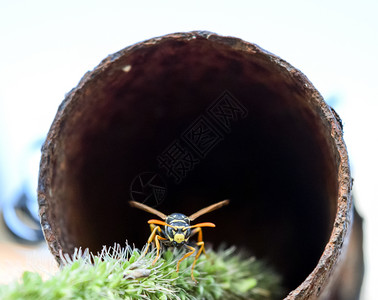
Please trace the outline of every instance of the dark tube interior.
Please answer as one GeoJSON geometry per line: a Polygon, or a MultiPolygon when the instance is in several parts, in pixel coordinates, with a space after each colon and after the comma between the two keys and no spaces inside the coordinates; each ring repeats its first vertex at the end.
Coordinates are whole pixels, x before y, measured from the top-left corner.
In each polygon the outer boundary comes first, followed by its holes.
{"type": "Polygon", "coordinates": [[[267,259],[283,276],[285,287],[292,289],[299,285],[316,266],[330,235],[334,218],[337,193],[337,168],[329,136],[329,131],[307,93],[287,72],[263,55],[238,51],[227,45],[199,38],[193,40],[169,40],[137,49],[121,57],[110,67],[95,77],[75,95],[70,114],[61,122],[62,136],[52,188],[55,200],[51,227],[59,234],[58,227],[65,227],[65,233],[58,237],[65,252],[72,252],[74,246],[88,247],[94,252],[103,246],[126,242],[142,248],[150,232],[147,220],[157,217],[127,205],[131,199],[143,202],[167,214],[179,212],[189,215],[206,206],[224,199],[231,199],[230,205],[201,217],[194,222],[214,222],[218,227],[204,230],[204,241],[215,246],[224,243],[246,249],[258,257],[267,259]],[[145,185],[140,185],[140,177],[145,185]]]}

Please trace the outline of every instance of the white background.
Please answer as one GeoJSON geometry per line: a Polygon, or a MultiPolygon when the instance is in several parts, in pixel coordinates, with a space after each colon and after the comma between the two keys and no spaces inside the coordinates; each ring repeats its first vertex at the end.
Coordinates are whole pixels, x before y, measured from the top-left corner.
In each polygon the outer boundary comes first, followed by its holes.
{"type": "Polygon", "coordinates": [[[363,299],[376,299],[377,270],[378,262],[376,249],[378,238],[374,231],[378,226],[377,205],[378,195],[378,155],[377,151],[378,141],[376,114],[378,110],[378,0],[342,1],[323,0],[273,1],[138,1],[81,1],[1,0],[0,5],[0,204],[8,201],[19,187],[21,178],[27,174],[37,179],[38,157],[28,167],[24,162],[25,152],[32,143],[45,136],[52,121],[58,106],[65,94],[75,86],[86,71],[92,69],[106,56],[136,42],[156,36],[179,31],[206,30],[225,35],[232,35],[254,43],[283,58],[305,73],[330,104],[334,106],[344,122],[345,139],[349,152],[354,180],[354,190],[358,209],[365,219],[365,239],[366,273],[363,299]]]}

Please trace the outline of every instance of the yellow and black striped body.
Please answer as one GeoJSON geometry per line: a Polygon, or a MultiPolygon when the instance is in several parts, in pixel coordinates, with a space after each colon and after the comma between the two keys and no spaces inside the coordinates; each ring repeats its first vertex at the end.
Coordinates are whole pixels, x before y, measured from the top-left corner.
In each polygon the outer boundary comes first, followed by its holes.
{"type": "Polygon", "coordinates": [[[179,213],[174,213],[169,215],[165,221],[169,226],[165,226],[163,233],[167,241],[162,242],[166,245],[169,246],[179,247],[187,243],[191,235],[190,220],[188,217],[183,214],[179,213]]]}
{"type": "Polygon", "coordinates": [[[229,200],[224,200],[204,208],[189,216],[179,213],[174,213],[167,216],[163,213],[142,203],[131,201],[129,202],[131,206],[141,209],[160,217],[162,220],[151,219],[147,222],[150,224],[151,233],[149,237],[144,251],[141,256],[141,257],[145,256],[151,244],[154,243],[156,247],[156,257],[152,264],[155,264],[159,257],[161,248],[161,244],[171,247],[183,247],[189,251],[182,258],[178,260],[176,270],[178,273],[180,263],[186,258],[192,255],[197,251],[191,270],[191,278],[196,282],[193,271],[197,260],[202,253],[206,254],[204,246],[202,230],[203,227],[215,227],[215,224],[209,222],[199,223],[194,225],[190,225],[191,221],[204,214],[217,209],[229,203],[229,200]],[[198,235],[197,242],[192,246],[189,245],[189,239],[197,234],[198,235]]]}

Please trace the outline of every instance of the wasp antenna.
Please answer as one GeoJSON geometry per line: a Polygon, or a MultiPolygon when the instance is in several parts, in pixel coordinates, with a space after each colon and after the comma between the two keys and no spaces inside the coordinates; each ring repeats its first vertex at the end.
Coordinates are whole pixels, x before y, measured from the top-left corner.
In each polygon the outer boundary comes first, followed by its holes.
{"type": "Polygon", "coordinates": [[[215,227],[217,226],[213,223],[209,222],[204,222],[206,223],[199,223],[195,225],[189,226],[186,228],[191,228],[206,227],[215,227]]]}
{"type": "Polygon", "coordinates": [[[152,219],[148,221],[148,225],[149,224],[159,225],[166,226],[174,228],[174,226],[170,225],[163,221],[159,220],[152,219]]]}
{"type": "Polygon", "coordinates": [[[199,217],[200,216],[204,214],[208,213],[212,211],[220,208],[228,204],[229,204],[230,201],[228,199],[224,200],[214,204],[202,209],[188,217],[192,221],[199,217]]]}
{"type": "Polygon", "coordinates": [[[133,201],[129,201],[130,206],[135,207],[137,208],[145,211],[155,215],[159,217],[164,220],[168,217],[163,213],[157,210],[139,202],[133,201]]]}

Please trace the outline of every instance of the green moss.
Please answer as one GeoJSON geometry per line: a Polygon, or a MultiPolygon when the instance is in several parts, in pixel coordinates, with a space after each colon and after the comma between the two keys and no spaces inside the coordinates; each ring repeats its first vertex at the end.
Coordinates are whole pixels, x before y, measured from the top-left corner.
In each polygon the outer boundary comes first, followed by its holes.
{"type": "Polygon", "coordinates": [[[264,264],[252,258],[246,258],[236,253],[235,248],[223,249],[216,251],[208,251],[208,256],[201,255],[195,268],[194,275],[198,283],[193,282],[191,278],[191,266],[195,257],[190,257],[182,262],[178,274],[176,270],[177,261],[182,255],[176,248],[173,252],[166,250],[156,264],[152,266],[156,253],[152,251],[142,258],[139,250],[127,246],[123,248],[116,245],[108,249],[104,248],[99,255],[91,255],[86,251],[77,250],[71,259],[68,255],[62,256],[65,266],[56,274],[47,280],[43,281],[38,273],[25,272],[20,281],[6,286],[0,286],[0,298],[5,300],[26,299],[34,300],[47,299],[154,299],[158,300],[173,299],[204,299],[208,300],[217,299],[277,299],[281,297],[280,277],[264,264]]]}

